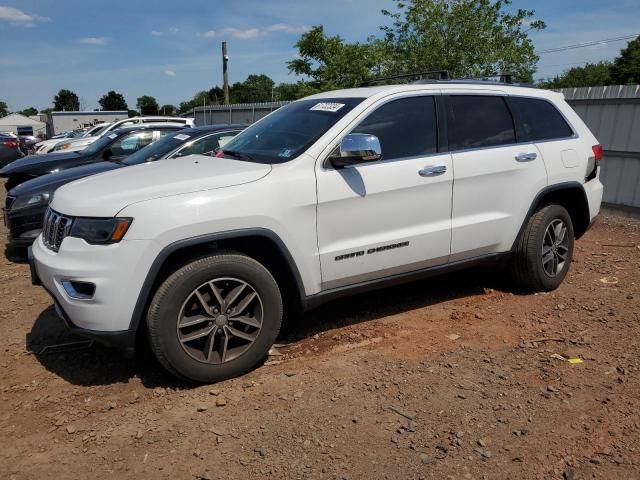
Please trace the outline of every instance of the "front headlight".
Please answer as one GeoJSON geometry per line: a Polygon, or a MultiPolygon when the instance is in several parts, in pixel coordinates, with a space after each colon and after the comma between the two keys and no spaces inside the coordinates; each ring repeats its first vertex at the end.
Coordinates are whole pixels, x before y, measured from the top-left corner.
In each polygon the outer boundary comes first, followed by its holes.
{"type": "Polygon", "coordinates": [[[76,218],[73,222],[69,236],[80,238],[91,244],[105,244],[116,243],[122,240],[133,220],[132,218],[76,218]]]}
{"type": "Polygon", "coordinates": [[[51,197],[51,192],[42,192],[34,194],[20,196],[15,199],[11,206],[10,211],[19,210],[25,208],[42,205],[47,205],[51,197]]]}
{"type": "Polygon", "coordinates": [[[55,151],[59,151],[62,150],[67,149],[72,145],[69,143],[64,143],[62,144],[57,144],[54,148],[55,151]]]}

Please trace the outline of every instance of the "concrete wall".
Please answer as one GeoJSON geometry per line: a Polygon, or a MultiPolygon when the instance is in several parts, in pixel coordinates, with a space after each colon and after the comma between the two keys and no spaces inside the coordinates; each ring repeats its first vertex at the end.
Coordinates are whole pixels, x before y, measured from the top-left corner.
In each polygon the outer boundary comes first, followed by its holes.
{"type": "Polygon", "coordinates": [[[118,121],[128,117],[128,111],[89,111],[85,112],[79,111],[74,112],[52,112],[49,116],[49,134],[53,135],[67,131],[94,125],[98,123],[118,121]]]}

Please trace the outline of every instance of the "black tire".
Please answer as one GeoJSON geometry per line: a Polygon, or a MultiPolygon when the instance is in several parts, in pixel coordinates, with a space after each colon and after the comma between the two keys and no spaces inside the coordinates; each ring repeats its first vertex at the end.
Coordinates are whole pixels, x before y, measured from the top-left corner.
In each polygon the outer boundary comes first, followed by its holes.
{"type": "Polygon", "coordinates": [[[170,373],[188,380],[203,383],[212,383],[241,375],[255,367],[266,357],[279,332],[282,320],[283,308],[281,293],[275,280],[266,268],[250,257],[230,252],[223,252],[195,260],[172,273],[158,288],[151,302],[147,315],[147,324],[151,349],[159,361],[170,373]],[[178,327],[178,320],[184,305],[196,289],[210,281],[230,277],[244,281],[258,294],[262,323],[256,337],[245,352],[235,358],[215,364],[194,358],[185,349],[179,338],[178,327]]]}
{"type": "MultiPolygon", "coordinates": [[[[517,240],[511,265],[512,276],[521,287],[530,291],[552,291],[559,287],[569,270],[572,258],[574,245],[574,230],[570,215],[564,207],[556,204],[549,204],[536,211],[530,218],[525,228],[517,240]],[[548,273],[547,269],[553,270],[554,264],[543,263],[543,248],[547,231],[551,225],[558,225],[560,221],[566,228],[566,246],[562,246],[562,250],[558,247],[553,251],[563,251],[566,247],[565,260],[557,263],[557,274],[548,273]]],[[[549,259],[547,254],[545,260],[549,259]]]]}

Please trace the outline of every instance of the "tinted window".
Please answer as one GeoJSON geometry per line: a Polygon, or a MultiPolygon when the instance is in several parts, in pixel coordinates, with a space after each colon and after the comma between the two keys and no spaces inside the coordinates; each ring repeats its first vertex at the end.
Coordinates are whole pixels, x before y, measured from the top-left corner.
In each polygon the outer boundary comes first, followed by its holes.
{"type": "Polygon", "coordinates": [[[491,146],[515,143],[515,133],[511,115],[503,98],[496,96],[477,96],[453,95],[448,97],[449,107],[449,146],[451,150],[456,150],[491,146]]]}
{"type": "Polygon", "coordinates": [[[191,138],[190,134],[179,133],[181,131],[170,131],[166,130],[161,133],[166,135],[162,137],[162,138],[141,150],[129,156],[122,162],[128,165],[137,165],[149,161],[153,161],[167,154],[191,138]]]}
{"type": "Polygon", "coordinates": [[[383,156],[385,160],[423,155],[437,152],[437,124],[434,98],[429,96],[396,99],[383,105],[367,117],[353,132],[372,134],[378,137],[381,143],[383,156]]]}
{"type": "Polygon", "coordinates": [[[516,125],[516,132],[518,141],[530,141],[545,140],[559,138],[565,138],[571,136],[573,132],[565,120],[555,107],[548,101],[539,99],[519,97],[510,97],[510,102],[514,116],[516,125]]]}

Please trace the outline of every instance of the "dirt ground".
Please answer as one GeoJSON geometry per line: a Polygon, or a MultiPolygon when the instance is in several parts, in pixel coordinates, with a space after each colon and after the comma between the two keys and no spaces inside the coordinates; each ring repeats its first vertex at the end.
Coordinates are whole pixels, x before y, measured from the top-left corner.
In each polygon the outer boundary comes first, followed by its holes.
{"type": "Polygon", "coordinates": [[[28,266],[0,260],[0,479],[78,478],[231,479],[257,478],[312,479],[530,479],[623,479],[640,478],[640,383],[639,379],[640,287],[640,221],[613,215],[602,215],[597,225],[576,244],[575,261],[563,286],[551,294],[524,295],[513,290],[499,270],[472,270],[338,301],[306,315],[284,333],[279,350],[267,363],[246,376],[212,386],[190,386],[165,375],[147,352],[130,361],[98,345],[73,351],[55,351],[44,347],[74,340],[66,334],[42,288],[30,286],[28,266]]]}

